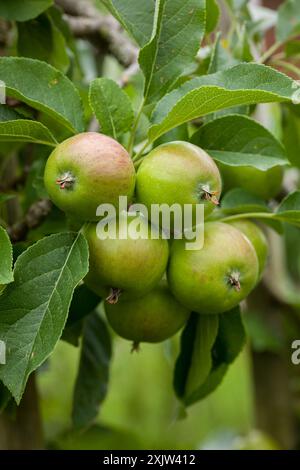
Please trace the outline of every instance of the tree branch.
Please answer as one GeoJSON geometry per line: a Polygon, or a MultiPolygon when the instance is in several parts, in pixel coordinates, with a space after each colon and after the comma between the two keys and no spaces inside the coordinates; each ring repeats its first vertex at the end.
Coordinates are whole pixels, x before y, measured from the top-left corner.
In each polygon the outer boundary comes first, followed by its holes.
{"type": "Polygon", "coordinates": [[[42,223],[50,212],[52,207],[51,201],[47,199],[41,199],[30,206],[29,210],[25,216],[21,221],[16,223],[8,228],[8,233],[10,237],[13,242],[17,242],[25,240],[29,231],[32,229],[37,227],[42,224],[42,223]]]}
{"type": "Polygon", "coordinates": [[[80,0],[75,1],[71,0],[56,0],[57,5],[60,6],[65,13],[64,17],[74,35],[78,37],[87,37],[95,35],[99,36],[102,42],[106,43],[109,50],[123,66],[128,67],[137,62],[138,50],[136,46],[131,41],[124,32],[117,20],[110,15],[102,15],[99,11],[90,1],[80,0]]]}

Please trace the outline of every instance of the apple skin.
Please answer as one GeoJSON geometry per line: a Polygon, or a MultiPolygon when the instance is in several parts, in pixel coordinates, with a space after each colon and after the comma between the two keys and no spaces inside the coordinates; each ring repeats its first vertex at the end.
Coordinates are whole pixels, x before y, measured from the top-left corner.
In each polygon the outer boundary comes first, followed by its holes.
{"type": "Polygon", "coordinates": [[[230,167],[219,162],[217,162],[222,178],[224,192],[237,187],[244,189],[257,196],[265,200],[271,199],[277,196],[281,189],[283,177],[283,168],[279,166],[274,167],[266,171],[262,171],[252,167],[246,167],[242,166],[238,167],[230,167]]]}
{"type": "Polygon", "coordinates": [[[248,239],[236,228],[222,222],[210,222],[205,224],[204,243],[203,249],[190,251],[185,249],[185,240],[173,240],[169,265],[167,274],[170,290],[180,303],[195,312],[202,314],[219,314],[230,310],[239,304],[251,291],[256,285],[258,278],[258,259],[254,248],[248,239]]]}
{"type": "Polygon", "coordinates": [[[239,230],[247,237],[254,247],[258,258],[259,268],[259,280],[260,280],[266,265],[269,251],[269,248],[266,236],[259,226],[255,223],[249,220],[243,219],[230,222],[230,224],[239,230]]]}
{"type": "Polygon", "coordinates": [[[179,304],[170,292],[165,282],[162,282],[146,295],[137,299],[125,301],[121,298],[119,302],[114,305],[105,303],[105,312],[109,323],[113,330],[120,336],[135,343],[146,342],[155,343],[163,341],[175,335],[184,325],[188,319],[190,312],[184,307],[179,304]]]}
{"type": "Polygon", "coordinates": [[[212,158],[203,150],[199,147],[184,141],[177,141],[159,145],[145,157],[137,172],[137,177],[136,192],[138,201],[146,205],[149,212],[152,204],[166,204],[171,205],[176,203],[181,205],[188,204],[196,205],[203,202],[206,217],[216,207],[212,200],[218,199],[221,193],[221,177],[218,169],[212,158]],[[208,188],[212,195],[210,201],[203,188],[208,188]]]}
{"type": "MultiPolygon", "coordinates": [[[[98,238],[96,231],[97,224],[90,223],[84,229],[84,233],[89,245],[90,259],[89,272],[85,279],[85,283],[90,289],[103,298],[109,297],[112,288],[121,291],[120,298],[128,299],[137,298],[144,295],[155,287],[161,280],[165,272],[167,266],[169,251],[167,240],[159,238],[157,239],[132,239],[129,232],[128,238],[122,239],[118,237],[118,232],[120,225],[122,230],[127,230],[128,224],[125,218],[121,217],[118,221],[113,219],[113,223],[117,230],[117,239],[108,238],[104,240],[98,238]]],[[[151,227],[143,216],[129,216],[129,222],[136,220],[140,221],[142,229],[150,236],[151,227]]]]}
{"type": "Polygon", "coordinates": [[[54,204],[69,215],[82,221],[97,221],[96,211],[99,204],[112,203],[117,209],[120,195],[128,197],[128,202],[132,201],[135,185],[135,171],[133,163],[125,149],[115,140],[107,136],[94,132],[85,132],[69,138],[58,145],[48,158],[45,169],[44,180],[47,192],[54,204]],[[73,183],[64,187],[58,183],[65,175],[72,175],[73,183]]]}

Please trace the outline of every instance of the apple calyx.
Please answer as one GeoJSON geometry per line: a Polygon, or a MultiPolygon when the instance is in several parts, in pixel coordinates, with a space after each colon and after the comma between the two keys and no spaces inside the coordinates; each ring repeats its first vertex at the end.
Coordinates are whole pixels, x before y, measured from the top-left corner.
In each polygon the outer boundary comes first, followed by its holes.
{"type": "Polygon", "coordinates": [[[228,282],[235,290],[239,292],[241,289],[240,277],[240,273],[236,272],[232,272],[228,277],[228,282]]]}
{"type": "Polygon", "coordinates": [[[201,199],[204,200],[212,202],[215,205],[219,205],[219,201],[217,197],[218,193],[217,191],[213,191],[211,190],[209,185],[202,185],[201,188],[201,199]]]}
{"type": "Polygon", "coordinates": [[[138,341],[134,341],[132,344],[131,351],[131,353],[139,352],[140,350],[140,343],[138,341]]]}
{"type": "Polygon", "coordinates": [[[122,290],[118,288],[110,288],[110,292],[108,296],[106,297],[106,301],[110,304],[115,304],[118,302],[119,298],[122,293],[122,290]]]}
{"type": "Polygon", "coordinates": [[[56,185],[57,183],[60,187],[60,189],[68,189],[72,188],[75,182],[75,178],[73,176],[70,172],[67,172],[63,174],[62,173],[61,177],[56,180],[56,185]]]}

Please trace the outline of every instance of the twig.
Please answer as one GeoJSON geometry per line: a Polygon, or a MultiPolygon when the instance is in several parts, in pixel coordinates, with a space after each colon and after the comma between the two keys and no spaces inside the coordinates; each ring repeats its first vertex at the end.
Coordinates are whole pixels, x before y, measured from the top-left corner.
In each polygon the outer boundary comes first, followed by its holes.
{"type": "Polygon", "coordinates": [[[47,199],[43,199],[38,201],[31,205],[28,211],[23,220],[14,224],[14,225],[8,228],[8,233],[10,237],[13,242],[17,242],[25,240],[29,231],[41,225],[42,223],[50,212],[52,207],[51,201],[47,199]]]}
{"type": "Polygon", "coordinates": [[[102,15],[96,7],[91,2],[82,0],[56,0],[57,5],[61,7],[65,13],[64,18],[75,36],[84,37],[94,35],[99,35],[102,41],[106,42],[110,51],[124,67],[128,67],[137,62],[138,50],[125,33],[116,19],[110,15],[102,15]]]}

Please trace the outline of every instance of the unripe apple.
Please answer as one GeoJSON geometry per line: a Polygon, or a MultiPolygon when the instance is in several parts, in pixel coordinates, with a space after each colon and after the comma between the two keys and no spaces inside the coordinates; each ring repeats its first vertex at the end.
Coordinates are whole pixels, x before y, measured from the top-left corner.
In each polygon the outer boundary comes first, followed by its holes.
{"type": "Polygon", "coordinates": [[[267,262],[268,254],[269,249],[267,239],[264,233],[257,224],[249,220],[242,219],[230,222],[230,224],[239,230],[247,237],[254,247],[258,258],[259,268],[259,280],[262,275],[267,262]]]}
{"type": "Polygon", "coordinates": [[[210,222],[205,225],[204,242],[204,248],[197,250],[185,250],[185,240],[175,240],[172,245],[170,260],[168,270],[168,280],[170,289],[179,302],[191,310],[203,314],[219,314],[227,311],[238,305],[251,291],[255,287],[258,277],[258,259],[254,248],[248,239],[236,228],[228,224],[217,222],[210,222]]]}
{"type": "Polygon", "coordinates": [[[163,341],[177,333],[185,325],[190,313],[186,308],[179,304],[170,292],[165,282],[162,282],[146,295],[137,299],[125,301],[121,298],[119,302],[115,305],[109,304],[105,304],[105,310],[108,321],[115,332],[120,336],[126,339],[133,341],[136,345],[141,342],[157,343],[163,341]]]}
{"type": "Polygon", "coordinates": [[[86,285],[97,294],[112,303],[117,302],[120,296],[125,300],[139,297],[144,295],[155,287],[161,279],[166,269],[169,251],[167,240],[159,238],[153,240],[150,236],[151,227],[143,216],[129,216],[128,219],[122,216],[119,220],[111,219],[111,228],[116,234],[115,238],[100,239],[97,235],[96,224],[91,223],[83,230],[89,245],[90,261],[89,272],[85,279],[86,285]],[[134,239],[129,229],[131,222],[140,224],[140,230],[146,238],[134,239]],[[120,230],[123,235],[120,238],[120,230]]]}
{"type": "Polygon", "coordinates": [[[127,196],[130,202],[134,192],[135,182],[135,170],[132,162],[126,150],[115,140],[107,136],[94,132],[85,132],[72,137],[59,144],[50,155],[46,164],[44,178],[46,188],[51,199],[58,207],[69,215],[83,221],[90,221],[97,220],[96,213],[97,208],[100,204],[111,203],[118,209],[119,196],[127,196]]]}
{"type": "Polygon", "coordinates": [[[137,172],[137,183],[136,188],[138,201],[146,205],[149,211],[152,204],[167,204],[170,206],[176,203],[182,206],[185,204],[204,204],[205,215],[211,213],[217,204],[221,191],[221,179],[219,171],[216,165],[210,156],[203,150],[199,147],[187,142],[180,141],[176,141],[158,146],[145,157],[137,172]]]}
{"type": "Polygon", "coordinates": [[[283,175],[283,170],[281,166],[277,166],[265,171],[260,170],[252,167],[247,167],[241,166],[237,167],[224,165],[218,161],[218,166],[221,173],[223,183],[224,191],[227,191],[234,188],[239,187],[246,190],[255,195],[267,200],[275,197],[280,191],[282,185],[283,175]]]}

